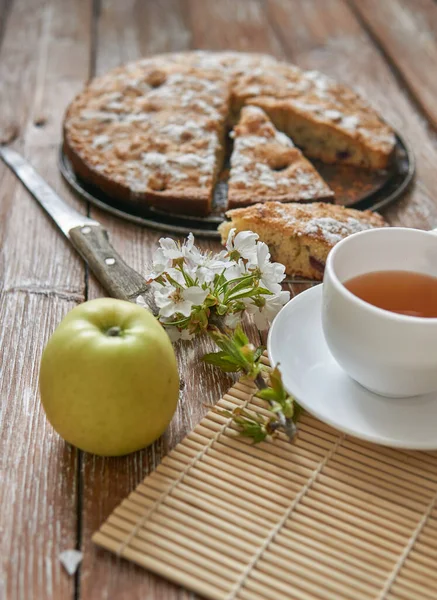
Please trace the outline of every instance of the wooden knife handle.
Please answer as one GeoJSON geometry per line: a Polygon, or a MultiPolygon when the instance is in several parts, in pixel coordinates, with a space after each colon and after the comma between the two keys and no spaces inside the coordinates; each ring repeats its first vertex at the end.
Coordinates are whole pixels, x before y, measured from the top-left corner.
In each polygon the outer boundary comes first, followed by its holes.
{"type": "Polygon", "coordinates": [[[101,226],[86,225],[73,228],[69,232],[71,242],[89,266],[96,277],[112,297],[134,302],[141,296],[154,314],[158,314],[151,291],[144,278],[137,272],[126,264],[110,243],[107,231],[101,226]]]}

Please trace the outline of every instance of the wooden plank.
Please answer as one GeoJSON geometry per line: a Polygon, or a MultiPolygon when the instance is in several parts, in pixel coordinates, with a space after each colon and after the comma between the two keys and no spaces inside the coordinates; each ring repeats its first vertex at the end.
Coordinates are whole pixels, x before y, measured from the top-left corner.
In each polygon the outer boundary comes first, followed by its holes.
{"type": "Polygon", "coordinates": [[[437,90],[437,82],[435,76],[437,61],[437,4],[432,0],[387,0],[383,3],[376,0],[351,0],[355,9],[385,52],[392,63],[399,72],[405,84],[432,124],[437,129],[437,108],[436,104],[437,90]]]}
{"type": "Polygon", "coordinates": [[[37,57],[41,48],[44,27],[47,20],[47,12],[44,8],[44,0],[38,0],[31,2],[25,0],[16,0],[7,17],[7,27],[4,31],[1,49],[0,74],[0,102],[2,109],[0,113],[0,142],[3,143],[18,136],[22,132],[27,121],[32,102],[31,98],[35,87],[37,57]]]}
{"type": "Polygon", "coordinates": [[[342,0],[309,0],[303,3],[296,0],[267,0],[267,15],[281,40],[289,58],[304,68],[317,69],[355,88],[377,108],[390,124],[402,133],[411,144],[417,159],[417,176],[415,184],[402,200],[384,212],[392,224],[423,228],[433,227],[437,221],[437,204],[434,199],[437,186],[437,173],[435,166],[437,158],[436,137],[419,114],[381,54],[364,31],[348,4],[342,0]]]}
{"type": "MultiPolygon", "coordinates": [[[[17,0],[9,17],[9,24],[0,55],[0,82],[6,111],[0,113],[0,131],[8,128],[7,118],[18,125],[16,147],[25,153],[44,178],[70,203],[83,211],[87,208],[68,191],[58,172],[57,163],[60,130],[66,99],[75,94],[88,70],[88,53],[87,4],[84,0],[73,8],[69,2],[51,4],[17,0]],[[75,61],[69,60],[73,51],[76,57],[75,61]],[[27,12],[25,2],[29,4],[27,12]]],[[[65,296],[74,295],[78,301],[84,296],[84,276],[83,263],[56,227],[6,167],[1,162],[0,177],[4,191],[1,213],[0,238],[4,263],[3,286],[7,289],[22,289],[49,294],[58,293],[65,296]]]]}
{"type": "Polygon", "coordinates": [[[284,57],[284,51],[266,20],[262,2],[258,0],[222,0],[218,1],[210,0],[187,0],[187,17],[192,33],[192,44],[194,48],[214,50],[232,50],[268,53],[280,57],[284,57]]]}
{"type": "Polygon", "coordinates": [[[9,13],[12,2],[11,0],[0,0],[0,46],[2,41],[8,20],[9,13]]]}
{"type": "MultiPolygon", "coordinates": [[[[93,546],[89,539],[118,503],[160,462],[161,458],[195,426],[208,410],[205,405],[215,403],[224,391],[232,385],[232,378],[218,373],[212,368],[200,362],[201,355],[213,348],[209,340],[199,340],[194,343],[179,343],[176,348],[182,383],[178,409],[166,435],[152,447],[127,457],[116,459],[105,459],[83,455],[83,501],[82,538],[85,557],[81,575],[80,587],[82,600],[94,599],[97,594],[118,598],[164,597],[169,600],[184,594],[174,586],[131,564],[120,561],[93,546]]],[[[280,50],[263,23],[263,13],[258,10],[258,2],[240,0],[229,4],[227,11],[216,8],[217,3],[190,2],[185,12],[185,2],[175,0],[153,1],[145,3],[118,3],[113,0],[103,2],[98,19],[96,64],[97,74],[128,60],[133,60],[147,54],[208,46],[214,49],[227,49],[229,32],[233,26],[235,41],[233,48],[242,40],[254,50],[274,52],[280,50]],[[244,15],[253,14],[246,23],[244,36],[239,37],[244,15]],[[215,27],[204,28],[213,21],[215,27]],[[213,39],[207,41],[208,30],[213,39]]],[[[142,273],[146,273],[161,234],[123,222],[92,208],[92,215],[105,224],[117,249],[129,264],[142,273]]],[[[104,291],[90,278],[90,297],[104,295],[104,291]]],[[[218,243],[203,241],[200,245],[204,248],[219,248],[218,243]]]]}
{"type": "Polygon", "coordinates": [[[126,0],[122,3],[115,0],[102,0],[98,18],[98,46],[96,56],[96,74],[102,74],[110,69],[145,55],[164,52],[177,51],[188,48],[190,43],[190,31],[186,28],[184,11],[180,0],[149,0],[145,2],[137,2],[133,0],[126,0]]]}
{"type": "MultiPolygon", "coordinates": [[[[81,600],[92,600],[97,597],[139,600],[148,597],[164,597],[169,600],[181,597],[181,592],[174,586],[125,561],[120,561],[107,553],[97,549],[91,541],[91,536],[115,507],[158,463],[167,450],[167,445],[176,443],[187,429],[193,426],[192,405],[182,401],[169,433],[151,447],[126,457],[107,459],[84,454],[82,458],[82,505],[81,528],[82,549],[84,556],[79,585],[81,600]]],[[[121,3],[114,0],[103,0],[101,4],[95,29],[96,33],[96,75],[125,62],[137,59],[149,51],[158,52],[175,49],[183,49],[188,45],[189,33],[185,28],[183,14],[177,0],[154,1],[143,3],[129,1],[121,3]]],[[[92,207],[91,214],[108,229],[113,244],[130,266],[145,275],[152,259],[152,253],[161,235],[153,231],[124,222],[92,207]]],[[[91,275],[89,282],[89,298],[107,295],[91,275]]]]}
{"type": "Polygon", "coordinates": [[[47,339],[65,313],[75,305],[74,301],[19,291],[2,293],[0,300],[0,320],[3,325],[0,329],[0,402],[0,471],[1,475],[0,496],[0,598],[25,600],[73,598],[73,580],[62,570],[58,556],[62,550],[76,547],[76,485],[77,453],[57,436],[47,421],[40,404],[37,389],[40,356],[47,339]]]}
{"type": "MultiPolygon", "coordinates": [[[[75,581],[66,574],[59,560],[59,552],[76,547],[77,529],[77,453],[56,435],[46,420],[39,402],[37,383],[40,357],[48,337],[65,314],[85,297],[85,280],[83,263],[38,205],[1,163],[0,180],[2,199],[0,206],[0,266],[2,294],[0,301],[0,316],[3,326],[0,332],[0,399],[0,471],[3,475],[0,490],[0,597],[10,599],[73,598],[75,581]]],[[[90,23],[88,2],[71,3],[67,0],[16,0],[11,8],[0,52],[1,112],[0,127],[3,137],[17,137],[15,144],[31,161],[46,179],[70,202],[85,209],[62,185],[57,167],[57,154],[60,126],[66,98],[77,92],[79,82],[87,77],[90,23]]]]}

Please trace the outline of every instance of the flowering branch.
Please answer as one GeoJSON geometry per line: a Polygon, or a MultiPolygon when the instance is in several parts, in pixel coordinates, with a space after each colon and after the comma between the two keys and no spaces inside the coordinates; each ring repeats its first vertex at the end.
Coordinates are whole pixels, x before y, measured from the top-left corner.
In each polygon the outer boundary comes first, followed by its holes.
{"type": "Polygon", "coordinates": [[[202,252],[194,246],[194,238],[191,233],[182,245],[169,238],[162,238],[154,257],[153,270],[148,279],[153,291],[159,312],[158,318],[167,330],[172,340],[187,339],[206,333],[214,340],[220,350],[206,355],[203,360],[228,372],[240,372],[253,381],[259,390],[256,395],[268,402],[272,415],[268,419],[237,408],[232,414],[221,410],[232,418],[243,434],[258,442],[281,429],[292,439],[296,431],[297,404],[283,387],[280,372],[276,367],[268,377],[260,362],[263,348],[255,349],[244,333],[240,324],[244,313],[251,314],[258,328],[265,329],[290,297],[289,292],[282,291],[281,284],[285,276],[285,269],[283,265],[271,262],[267,245],[259,241],[257,234],[250,232],[241,232],[237,234],[232,230],[229,235],[225,250],[219,253],[202,252]]]}
{"type": "Polygon", "coordinates": [[[215,409],[221,415],[234,417],[234,421],[239,425],[242,432],[257,441],[263,441],[268,435],[272,435],[281,428],[291,440],[296,435],[296,427],[295,422],[299,413],[299,408],[293,397],[289,396],[282,384],[282,379],[278,366],[268,374],[262,365],[260,361],[264,348],[259,346],[256,350],[239,325],[233,333],[211,332],[210,334],[221,350],[214,353],[207,354],[202,358],[207,363],[218,366],[226,372],[241,372],[254,382],[259,391],[254,395],[268,402],[273,415],[268,419],[264,419],[258,415],[254,416],[250,413],[237,408],[232,412],[215,409]]]}

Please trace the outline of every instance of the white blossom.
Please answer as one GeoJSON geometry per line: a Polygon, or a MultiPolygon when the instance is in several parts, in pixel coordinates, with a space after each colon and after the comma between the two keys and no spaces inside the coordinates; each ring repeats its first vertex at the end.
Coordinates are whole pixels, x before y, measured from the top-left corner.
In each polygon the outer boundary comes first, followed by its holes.
{"type": "Polygon", "coordinates": [[[183,258],[183,251],[181,246],[176,241],[171,238],[160,238],[160,248],[162,253],[165,258],[169,260],[173,260],[183,258]]]}
{"type": "Polygon", "coordinates": [[[278,263],[272,263],[268,246],[259,240],[257,234],[247,231],[236,233],[234,228],[229,234],[225,250],[218,253],[203,252],[194,245],[194,238],[191,233],[182,244],[170,238],[161,238],[160,246],[154,254],[153,271],[150,276],[161,323],[166,327],[172,340],[179,339],[191,339],[195,335],[190,332],[200,333],[207,328],[207,319],[209,314],[214,314],[215,306],[220,306],[220,314],[224,314],[224,322],[227,327],[235,328],[242,318],[245,306],[247,312],[253,315],[256,325],[261,329],[265,328],[289,299],[289,293],[281,291],[281,283],[285,276],[285,267],[278,263]],[[193,307],[202,307],[208,294],[213,298],[208,310],[205,306],[200,320],[194,316],[193,307]],[[181,328],[169,324],[175,320],[175,316],[187,318],[181,328]],[[237,282],[244,281],[233,297],[232,291],[237,282]],[[272,295],[264,292],[260,288],[266,288],[272,295]],[[218,277],[225,276],[219,282],[218,277]]]}
{"type": "Polygon", "coordinates": [[[188,255],[192,249],[194,245],[194,237],[192,233],[190,233],[185,241],[183,245],[182,245],[171,238],[162,238],[159,240],[160,244],[160,249],[163,255],[166,259],[171,261],[181,259],[188,255]]]}
{"type": "Polygon", "coordinates": [[[235,235],[235,229],[231,229],[227,238],[226,247],[229,252],[237,251],[241,257],[250,261],[255,260],[256,258],[256,243],[259,237],[258,234],[248,231],[243,231],[235,235]]]}
{"type": "Polygon", "coordinates": [[[152,313],[152,309],[150,305],[146,302],[145,298],[141,295],[136,298],[135,303],[137,304],[148,311],[152,313]]]}
{"type": "Polygon", "coordinates": [[[194,339],[195,335],[190,333],[187,329],[180,329],[176,327],[169,326],[165,328],[165,332],[166,331],[170,339],[173,343],[180,340],[184,341],[188,341],[194,339]]]}
{"type": "Polygon", "coordinates": [[[264,306],[260,307],[257,306],[251,302],[247,301],[246,304],[246,308],[248,313],[253,315],[254,321],[258,329],[263,330],[270,326],[277,314],[290,299],[290,293],[287,291],[281,291],[274,295],[266,297],[264,306]]]}
{"type": "Polygon", "coordinates": [[[151,279],[155,279],[164,273],[171,265],[171,258],[167,257],[162,248],[158,248],[154,253],[152,266],[153,270],[149,277],[151,279]]]}
{"type": "Polygon", "coordinates": [[[227,281],[232,281],[230,280],[237,279],[248,274],[246,266],[243,260],[239,259],[238,262],[233,261],[226,269],[224,273],[224,276],[227,281]]]}
{"type": "Polygon", "coordinates": [[[167,285],[157,290],[155,296],[155,300],[157,305],[160,310],[160,316],[168,318],[176,314],[180,314],[189,318],[193,306],[202,305],[209,292],[197,286],[189,287],[185,289],[177,288],[167,285]]]}
{"type": "Polygon", "coordinates": [[[242,316],[241,312],[236,312],[238,313],[233,313],[227,314],[224,320],[225,326],[231,328],[231,329],[235,329],[237,325],[241,322],[242,316]]]}
{"type": "Polygon", "coordinates": [[[270,255],[268,247],[264,242],[258,242],[256,246],[256,260],[250,265],[255,267],[259,272],[262,286],[274,293],[277,294],[281,291],[281,286],[280,284],[285,277],[285,266],[279,263],[270,263],[270,255]]]}
{"type": "Polygon", "coordinates": [[[209,253],[203,253],[194,246],[191,251],[186,255],[187,262],[193,274],[193,278],[198,280],[200,284],[210,283],[214,280],[215,276],[225,271],[229,266],[233,264],[233,261],[226,259],[227,253],[223,251],[217,254],[209,253]]]}

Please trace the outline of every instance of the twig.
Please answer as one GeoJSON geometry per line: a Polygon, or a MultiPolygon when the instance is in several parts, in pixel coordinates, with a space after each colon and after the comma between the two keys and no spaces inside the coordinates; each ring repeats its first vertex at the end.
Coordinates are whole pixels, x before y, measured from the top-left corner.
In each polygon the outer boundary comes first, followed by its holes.
{"type": "MultiPolygon", "coordinates": [[[[297,432],[297,428],[294,422],[291,418],[287,418],[282,411],[278,411],[276,414],[280,425],[289,439],[293,440],[297,432]]],[[[261,373],[259,373],[255,379],[254,383],[260,390],[265,389],[269,387],[266,383],[261,373]]]]}
{"type": "MultiPolygon", "coordinates": [[[[297,432],[297,428],[292,418],[287,418],[281,410],[275,412],[278,420],[277,428],[282,428],[282,429],[290,440],[293,440],[297,432]]],[[[229,333],[229,331],[224,324],[224,319],[220,315],[212,314],[209,321],[210,325],[219,329],[221,333],[225,334],[229,333]]],[[[255,385],[260,391],[269,387],[260,371],[254,380],[255,385]]],[[[268,405],[272,406],[271,401],[268,405]]],[[[245,374],[250,375],[250,372],[245,374]]]]}

